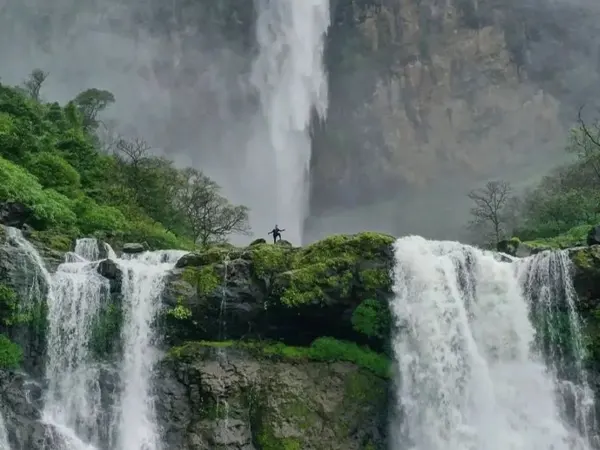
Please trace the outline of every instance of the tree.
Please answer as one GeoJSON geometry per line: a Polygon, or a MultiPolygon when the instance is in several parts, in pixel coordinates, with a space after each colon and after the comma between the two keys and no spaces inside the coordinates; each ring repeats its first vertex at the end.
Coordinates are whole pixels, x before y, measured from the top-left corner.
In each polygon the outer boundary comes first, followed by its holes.
{"type": "Polygon", "coordinates": [[[74,104],[82,115],[83,121],[83,125],[86,130],[95,130],[98,126],[98,121],[97,117],[99,113],[115,102],[115,96],[109,91],[92,88],[79,93],[73,101],[74,104]]]}
{"type": "Polygon", "coordinates": [[[40,69],[34,69],[26,80],[23,84],[25,89],[30,97],[38,102],[40,99],[40,91],[42,86],[44,82],[48,77],[49,73],[44,71],[40,69]]]}
{"type": "Polygon", "coordinates": [[[509,218],[508,206],[511,202],[512,197],[511,195],[512,189],[508,182],[500,180],[501,181],[490,181],[482,188],[475,189],[469,192],[468,197],[474,202],[475,206],[470,211],[472,218],[469,224],[470,229],[479,233],[486,239],[492,239],[496,245],[504,236],[507,231],[509,218]]]}
{"type": "Polygon", "coordinates": [[[246,235],[250,234],[250,229],[248,215],[248,208],[231,204],[219,194],[220,189],[219,185],[201,172],[194,169],[188,168],[183,171],[184,183],[177,196],[176,203],[184,218],[191,235],[195,242],[203,246],[211,244],[224,242],[229,235],[237,233],[246,235]]]}

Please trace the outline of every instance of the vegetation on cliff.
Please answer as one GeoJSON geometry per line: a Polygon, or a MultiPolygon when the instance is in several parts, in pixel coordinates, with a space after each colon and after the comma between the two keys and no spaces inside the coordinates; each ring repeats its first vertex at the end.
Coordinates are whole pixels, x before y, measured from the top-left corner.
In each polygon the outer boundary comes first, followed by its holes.
{"type": "Polygon", "coordinates": [[[532,247],[551,248],[566,248],[585,244],[589,229],[600,222],[600,130],[600,121],[589,125],[580,118],[578,127],[572,129],[567,151],[575,156],[572,162],[558,167],[540,180],[538,184],[520,193],[515,191],[507,182],[500,180],[488,182],[484,187],[471,191],[469,195],[474,205],[471,211],[472,220],[469,225],[476,242],[494,247],[502,240],[512,236],[532,247]]]}
{"type": "Polygon", "coordinates": [[[179,170],[170,161],[153,155],[151,147],[143,139],[114,136],[101,140],[96,132],[102,125],[100,118],[101,112],[116,101],[110,92],[94,89],[85,90],[65,106],[39,100],[46,74],[37,69],[26,81],[23,88],[0,85],[0,176],[3,181],[0,187],[0,203],[15,202],[27,207],[18,217],[11,218],[15,225],[28,224],[36,230],[34,237],[59,250],[67,250],[72,238],[83,235],[93,235],[115,241],[147,242],[152,248],[193,248],[196,241],[205,244],[223,240],[230,232],[248,232],[247,210],[244,206],[233,206],[219,194],[219,186],[199,171],[191,169],[179,170]],[[210,210],[210,222],[204,219],[210,210]]]}

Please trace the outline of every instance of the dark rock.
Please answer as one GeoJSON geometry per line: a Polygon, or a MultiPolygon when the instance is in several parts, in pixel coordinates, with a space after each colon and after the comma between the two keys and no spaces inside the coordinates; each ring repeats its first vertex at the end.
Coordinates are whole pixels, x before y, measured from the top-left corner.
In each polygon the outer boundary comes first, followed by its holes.
{"type": "Polygon", "coordinates": [[[600,243],[600,225],[599,225],[592,227],[589,231],[587,235],[587,245],[590,246],[595,245],[599,245],[600,243]]]}
{"type": "Polygon", "coordinates": [[[0,203],[0,223],[9,226],[17,228],[22,228],[26,222],[30,220],[33,216],[33,211],[28,207],[20,203],[7,201],[0,203]]]}
{"type": "Polygon", "coordinates": [[[503,253],[520,258],[525,258],[530,256],[541,252],[550,249],[550,247],[538,246],[532,246],[528,244],[513,238],[514,239],[500,241],[497,245],[497,251],[503,253]]]}
{"type": "Polygon", "coordinates": [[[123,245],[122,252],[128,254],[134,254],[141,253],[147,250],[145,246],[143,244],[137,243],[127,243],[123,245]]]}
{"type": "Polygon", "coordinates": [[[116,262],[110,259],[105,259],[100,261],[97,267],[97,272],[102,276],[106,278],[110,281],[110,291],[113,293],[120,292],[123,278],[123,274],[120,268],[116,262]]]}
{"type": "Polygon", "coordinates": [[[263,238],[259,238],[253,241],[249,244],[250,247],[266,243],[266,240],[263,238]]]}
{"type": "Polygon", "coordinates": [[[286,247],[293,247],[292,243],[286,240],[278,240],[276,243],[276,245],[280,245],[286,247]]]}
{"type": "Polygon", "coordinates": [[[0,372],[0,409],[3,414],[10,443],[13,450],[41,450],[55,447],[46,447],[48,427],[41,423],[42,389],[40,385],[27,379],[24,375],[6,372],[0,372]]]}

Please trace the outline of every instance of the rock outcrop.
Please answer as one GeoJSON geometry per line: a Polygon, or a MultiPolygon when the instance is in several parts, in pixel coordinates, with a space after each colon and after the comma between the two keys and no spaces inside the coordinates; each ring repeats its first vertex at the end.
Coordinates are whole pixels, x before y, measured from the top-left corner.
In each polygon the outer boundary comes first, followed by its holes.
{"type": "Polygon", "coordinates": [[[341,362],[323,363],[272,354],[257,348],[236,348],[230,344],[218,344],[214,346],[199,343],[173,349],[161,365],[158,375],[161,381],[158,385],[158,413],[163,424],[167,446],[184,450],[209,450],[218,448],[244,450],[283,450],[287,449],[342,450],[384,449],[387,423],[388,382],[370,371],[352,364],[341,362]]]}
{"type": "Polygon", "coordinates": [[[366,336],[353,326],[353,313],[364,301],[371,300],[384,306],[390,291],[391,247],[394,237],[375,233],[362,233],[354,236],[333,236],[304,248],[259,243],[244,249],[219,247],[200,253],[190,254],[181,258],[168,280],[164,294],[164,302],[168,308],[165,317],[167,339],[174,345],[187,340],[242,339],[282,339],[291,344],[307,345],[319,336],[327,336],[363,342],[376,336],[366,336]]]}

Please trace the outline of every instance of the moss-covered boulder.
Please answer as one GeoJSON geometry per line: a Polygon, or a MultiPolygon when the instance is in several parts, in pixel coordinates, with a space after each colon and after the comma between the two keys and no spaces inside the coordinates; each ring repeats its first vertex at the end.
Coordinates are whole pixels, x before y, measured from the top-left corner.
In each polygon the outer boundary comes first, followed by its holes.
{"type": "Polygon", "coordinates": [[[160,378],[157,409],[167,446],[184,450],[217,449],[306,450],[382,450],[386,448],[388,385],[387,379],[372,371],[368,364],[361,366],[351,362],[314,360],[302,349],[244,344],[195,342],[172,350],[157,372],[160,378]]]}
{"type": "Polygon", "coordinates": [[[184,256],[168,278],[164,296],[166,307],[164,317],[168,338],[172,344],[188,340],[202,340],[252,338],[280,338],[289,343],[304,345],[311,342],[317,337],[325,335],[383,345],[386,333],[373,331],[380,325],[364,326],[366,316],[386,324],[387,302],[391,287],[390,272],[392,264],[392,236],[366,232],[354,235],[336,235],[302,248],[257,242],[247,248],[217,247],[184,256]],[[353,312],[367,299],[372,307],[363,309],[363,320],[357,319],[353,312]]]}

